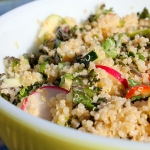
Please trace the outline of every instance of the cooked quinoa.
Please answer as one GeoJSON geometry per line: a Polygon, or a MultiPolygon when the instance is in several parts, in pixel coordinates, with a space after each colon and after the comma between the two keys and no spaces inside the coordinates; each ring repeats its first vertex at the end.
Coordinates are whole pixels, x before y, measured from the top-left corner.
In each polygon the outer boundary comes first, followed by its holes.
{"type": "MultiPolygon", "coordinates": [[[[18,58],[8,56],[4,58],[4,62],[6,69],[6,73],[1,74],[0,90],[1,96],[15,105],[21,108],[27,97],[34,91],[41,87],[49,85],[55,86],[66,89],[68,91],[66,94],[62,93],[56,95],[56,97],[52,97],[45,102],[47,106],[51,117],[48,120],[63,126],[74,128],[81,131],[92,133],[98,135],[132,140],[146,142],[150,142],[150,44],[149,40],[150,31],[149,27],[150,19],[148,10],[145,7],[142,12],[129,14],[123,17],[117,15],[112,8],[106,10],[105,5],[101,5],[100,8],[96,9],[96,13],[90,15],[88,19],[81,24],[77,24],[73,18],[62,18],[56,15],[51,15],[43,24],[39,32],[38,37],[40,44],[37,54],[32,53],[24,54],[18,58]],[[52,29],[47,29],[46,24],[54,19],[57,25],[52,29]]],[[[31,98],[32,105],[27,112],[35,116],[39,113],[38,108],[34,107],[36,100],[31,98]]]]}

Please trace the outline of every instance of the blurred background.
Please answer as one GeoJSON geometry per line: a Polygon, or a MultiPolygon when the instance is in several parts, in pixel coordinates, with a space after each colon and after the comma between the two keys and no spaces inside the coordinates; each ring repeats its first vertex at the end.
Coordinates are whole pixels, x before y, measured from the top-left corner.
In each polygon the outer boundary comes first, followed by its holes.
{"type": "MultiPolygon", "coordinates": [[[[10,10],[11,10],[17,7],[32,1],[35,1],[33,0],[0,0],[0,15],[1,15],[9,11],[10,10]]],[[[0,150],[8,150],[3,141],[0,139],[0,150]]]]}
{"type": "Polygon", "coordinates": [[[34,0],[0,0],[0,15],[1,15],[7,12],[12,9],[24,4],[30,2],[34,0]]]}

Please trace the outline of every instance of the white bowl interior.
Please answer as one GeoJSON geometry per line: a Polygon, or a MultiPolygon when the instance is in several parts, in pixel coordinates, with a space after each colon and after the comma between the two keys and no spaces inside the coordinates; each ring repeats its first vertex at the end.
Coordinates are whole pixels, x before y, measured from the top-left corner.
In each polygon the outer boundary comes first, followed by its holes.
{"type": "MultiPolygon", "coordinates": [[[[70,16],[76,18],[77,22],[79,22],[86,19],[89,14],[93,13],[96,6],[104,2],[108,8],[113,7],[114,11],[118,14],[122,16],[128,13],[141,11],[145,6],[150,10],[149,0],[127,0],[123,1],[115,0],[84,0],[85,1],[77,0],[72,1],[68,0],[57,0],[53,1],[47,0],[39,0],[31,3],[18,8],[0,17],[0,42],[1,40],[0,49],[0,73],[4,72],[3,58],[6,56],[15,56],[17,57],[24,53],[31,51],[36,51],[38,48],[38,44],[35,37],[36,37],[40,24],[43,20],[51,14],[57,14],[63,16],[70,16]]],[[[39,128],[44,128],[49,135],[49,132],[53,133],[57,135],[63,135],[72,139],[76,139],[77,138],[81,140],[87,141],[91,141],[93,143],[102,143],[108,145],[115,145],[115,146],[133,149],[148,149],[149,144],[143,144],[135,142],[131,142],[123,140],[115,139],[111,139],[80,132],[75,131],[75,130],[62,127],[41,119],[33,117],[10,104],[6,101],[0,97],[0,110],[4,110],[19,119],[29,124],[31,124],[39,128]]]]}

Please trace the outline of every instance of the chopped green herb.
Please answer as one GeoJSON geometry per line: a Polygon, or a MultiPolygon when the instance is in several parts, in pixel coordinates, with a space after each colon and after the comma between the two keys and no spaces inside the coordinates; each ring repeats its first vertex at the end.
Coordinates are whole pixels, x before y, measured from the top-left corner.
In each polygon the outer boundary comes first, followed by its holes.
{"type": "Polygon", "coordinates": [[[101,13],[105,15],[106,15],[112,12],[113,12],[113,8],[107,9],[105,9],[105,6],[107,5],[104,4],[100,6],[100,10],[104,11],[101,13]]]}
{"type": "Polygon", "coordinates": [[[108,56],[112,58],[116,58],[117,56],[117,51],[116,47],[115,42],[112,38],[107,38],[102,44],[103,49],[108,56]]]}
{"type": "Polygon", "coordinates": [[[62,86],[65,82],[65,78],[71,79],[72,81],[73,77],[73,74],[72,73],[68,73],[64,75],[63,75],[60,82],[60,86],[62,86]]]}
{"type": "Polygon", "coordinates": [[[41,87],[43,83],[41,83],[35,82],[35,83],[31,85],[26,87],[22,87],[19,93],[18,94],[18,99],[20,100],[25,97],[27,96],[32,92],[36,90],[40,87],[41,87]]]}
{"type": "Polygon", "coordinates": [[[100,98],[99,98],[97,102],[100,103],[108,100],[104,97],[100,98]]]}
{"type": "Polygon", "coordinates": [[[138,53],[139,59],[140,59],[144,61],[145,61],[145,57],[140,53],[138,51],[137,55],[138,53]]]}
{"type": "Polygon", "coordinates": [[[140,84],[136,81],[130,78],[128,80],[130,86],[136,86],[140,84]]]}
{"type": "Polygon", "coordinates": [[[88,17],[89,22],[92,22],[97,21],[97,20],[99,16],[100,15],[90,15],[89,19],[88,17]]]}
{"type": "Polygon", "coordinates": [[[118,40],[116,42],[116,47],[118,48],[122,46],[121,39],[122,38],[124,34],[119,34],[118,36],[118,40]]]}
{"type": "Polygon", "coordinates": [[[87,95],[86,91],[83,90],[85,89],[73,88],[73,102],[74,104],[78,104],[81,103],[85,105],[85,107],[91,110],[94,109],[95,105],[94,107],[94,104],[92,104],[92,98],[91,97],[87,95]]]}
{"type": "Polygon", "coordinates": [[[25,87],[23,87],[20,91],[18,96],[20,100],[21,99],[24,97],[28,96],[28,93],[25,87]]]}
{"type": "Polygon", "coordinates": [[[90,97],[93,97],[94,95],[94,91],[88,88],[85,88],[84,90],[86,94],[90,97]]]}
{"type": "Polygon", "coordinates": [[[113,8],[108,9],[104,10],[103,14],[106,15],[113,12],[113,8]]]}

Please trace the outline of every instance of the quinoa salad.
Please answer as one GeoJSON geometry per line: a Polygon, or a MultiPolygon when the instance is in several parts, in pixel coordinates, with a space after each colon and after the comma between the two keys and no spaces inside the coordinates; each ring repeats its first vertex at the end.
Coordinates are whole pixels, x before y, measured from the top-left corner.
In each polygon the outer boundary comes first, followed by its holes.
{"type": "Polygon", "coordinates": [[[83,23],[76,23],[75,19],[70,17],[62,17],[56,14],[50,15],[42,24],[37,37],[39,44],[39,48],[36,53],[27,53],[17,58],[10,56],[4,57],[4,63],[6,72],[0,74],[0,92],[2,97],[11,103],[15,105],[24,111],[36,117],[39,117],[60,125],[102,136],[132,140],[144,142],[150,142],[150,41],[150,14],[147,8],[143,8],[142,12],[137,12],[121,17],[111,8],[107,9],[103,3],[96,10],[95,14],[91,14],[83,23]]]}

